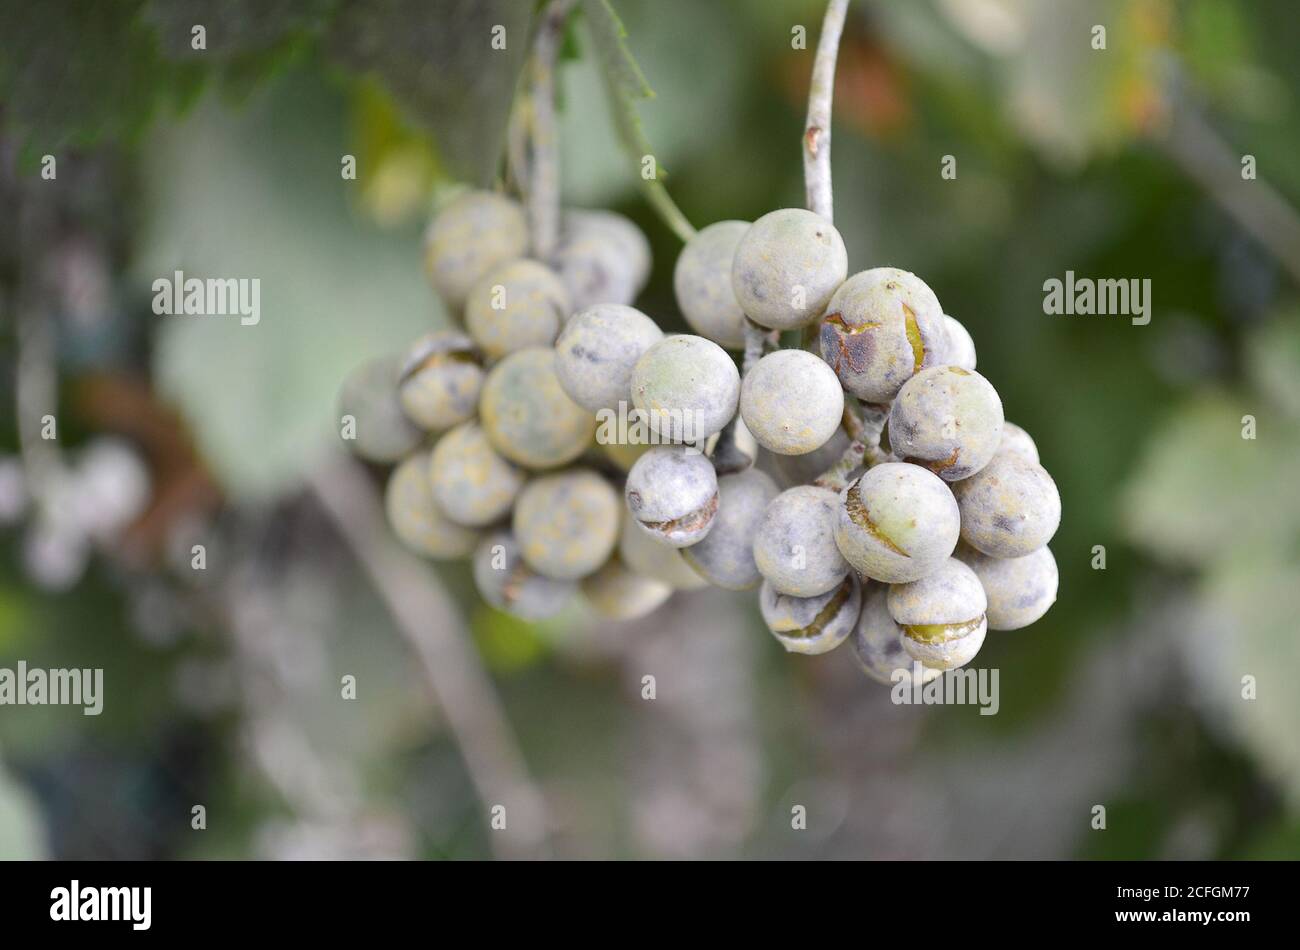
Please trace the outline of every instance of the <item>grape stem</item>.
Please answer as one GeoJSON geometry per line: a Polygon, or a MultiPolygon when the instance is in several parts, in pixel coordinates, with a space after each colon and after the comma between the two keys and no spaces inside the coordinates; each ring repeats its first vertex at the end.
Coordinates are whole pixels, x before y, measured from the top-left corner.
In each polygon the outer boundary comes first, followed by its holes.
{"type": "Polygon", "coordinates": [[[529,69],[530,135],[531,145],[527,171],[528,185],[526,199],[533,252],[538,260],[549,261],[558,242],[560,209],[559,151],[555,104],[555,71],[566,21],[575,0],[551,0],[544,9],[534,39],[529,69]]]}
{"type": "Polygon", "coordinates": [[[857,468],[869,468],[891,459],[890,455],[882,450],[879,443],[888,414],[888,407],[875,404],[860,404],[860,410],[853,405],[857,400],[847,396],[842,425],[849,438],[849,444],[836,462],[814,481],[815,485],[841,492],[850,483],[857,468]]]}
{"type": "Polygon", "coordinates": [[[845,20],[848,0],[829,0],[823,22],[812,71],[807,116],[803,139],[803,157],[807,208],[833,222],[833,197],[830,159],[832,102],[838,49],[845,20]]]}

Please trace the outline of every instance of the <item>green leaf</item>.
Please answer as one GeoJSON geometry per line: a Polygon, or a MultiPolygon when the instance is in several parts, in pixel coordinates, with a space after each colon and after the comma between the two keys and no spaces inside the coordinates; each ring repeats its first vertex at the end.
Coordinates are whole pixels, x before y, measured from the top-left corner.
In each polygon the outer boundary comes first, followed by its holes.
{"type": "Polygon", "coordinates": [[[6,132],[17,140],[24,164],[31,165],[43,154],[110,141],[132,141],[148,126],[160,105],[178,105],[192,98],[204,75],[200,65],[171,63],[161,56],[155,35],[136,16],[140,4],[126,0],[110,4],[93,0],[50,0],[40,3],[1,5],[0,15],[0,101],[5,105],[0,114],[6,132]]]}
{"type": "Polygon", "coordinates": [[[1272,320],[1261,328],[1248,342],[1246,353],[1250,375],[1267,398],[1295,419],[1300,420],[1300,314],[1290,313],[1283,318],[1272,320]]]}
{"type": "Polygon", "coordinates": [[[1242,417],[1262,410],[1239,397],[1221,394],[1202,397],[1180,411],[1152,438],[1125,492],[1123,524],[1130,540],[1174,564],[1208,565],[1245,551],[1284,550],[1293,542],[1294,526],[1300,519],[1300,497],[1294,490],[1294,473],[1300,469],[1300,429],[1280,413],[1262,414],[1258,439],[1242,438],[1242,417]]]}
{"type": "Polygon", "coordinates": [[[335,0],[147,0],[140,15],[142,20],[157,31],[163,56],[176,60],[225,60],[269,50],[300,35],[314,33],[322,29],[335,5],[335,0]],[[204,49],[193,49],[193,29],[201,24],[205,31],[204,49]]]}
{"type": "Polygon", "coordinates": [[[626,43],[627,31],[607,0],[584,0],[583,8],[596,57],[600,64],[618,137],[631,158],[650,202],[665,221],[682,240],[687,240],[695,230],[673,201],[663,182],[669,172],[656,160],[656,176],[649,180],[640,174],[640,164],[644,156],[653,156],[654,152],[645,134],[636,105],[637,100],[653,98],[654,94],[626,43]]]}
{"type": "Polygon", "coordinates": [[[1295,634],[1300,613],[1300,562],[1261,553],[1257,556],[1243,556],[1221,564],[1209,576],[1201,599],[1203,615],[1213,619],[1212,628],[1206,632],[1202,661],[1193,667],[1199,695],[1223,713],[1225,720],[1272,777],[1288,789],[1292,803],[1300,805],[1300,746],[1295,737],[1296,724],[1300,721],[1300,691],[1295,690],[1291,672],[1300,668],[1300,638],[1295,634]],[[1244,695],[1243,677],[1253,677],[1254,696],[1244,695]]]}
{"type": "Polygon", "coordinates": [[[326,52],[338,64],[382,82],[402,108],[408,120],[433,134],[443,163],[460,178],[483,186],[494,180],[502,152],[509,111],[527,54],[533,4],[510,0],[343,0],[325,39],[326,52]],[[493,30],[504,27],[505,49],[493,49],[493,30]]]}
{"type": "Polygon", "coordinates": [[[342,104],[308,74],[286,77],[248,108],[235,112],[212,103],[158,137],[145,152],[148,219],[139,232],[135,274],[143,288],[179,269],[188,277],[259,278],[261,322],[243,327],[238,317],[158,316],[154,374],[161,392],[184,412],[205,459],[227,490],[238,496],[264,497],[292,488],[325,448],[339,446],[335,407],[342,378],[368,357],[397,350],[446,319],[424,276],[417,228],[379,231],[353,212],[361,182],[376,170],[360,165],[356,182],[341,179],[339,160],[345,135],[342,104]]]}

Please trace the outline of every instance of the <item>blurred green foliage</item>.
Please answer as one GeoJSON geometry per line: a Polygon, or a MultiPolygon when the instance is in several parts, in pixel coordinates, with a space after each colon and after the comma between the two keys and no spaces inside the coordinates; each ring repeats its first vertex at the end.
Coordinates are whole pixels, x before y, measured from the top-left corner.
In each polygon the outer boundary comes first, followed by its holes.
{"type": "MultiPolygon", "coordinates": [[[[855,269],[890,263],[920,273],[976,339],[980,370],[999,387],[1009,418],[1030,430],[1063,495],[1060,602],[1031,630],[990,636],[982,660],[1002,670],[1000,715],[950,708],[927,716],[916,740],[886,765],[856,758],[876,723],[835,687],[849,656],[791,660],[761,631],[749,598],[725,601],[759,644],[743,677],[754,693],[759,822],[745,853],[826,855],[832,844],[790,840],[788,798],[814,775],[844,785],[850,819],[878,769],[906,795],[947,788],[975,803],[1053,796],[1060,832],[1040,847],[1051,857],[1294,856],[1300,852],[1300,700],[1290,684],[1300,672],[1300,509],[1293,483],[1300,452],[1300,318],[1277,264],[1172,162],[1160,139],[1172,77],[1234,150],[1254,153],[1263,176],[1294,203],[1300,198],[1298,17],[1283,0],[1109,0],[1097,4],[856,2],[840,59],[834,150],[836,217],[855,269]],[[1042,282],[1065,274],[1151,278],[1156,316],[1145,328],[1117,318],[1044,316],[1042,282]],[[1145,688],[1105,678],[1162,625],[1175,630],[1145,688]],[[1108,803],[1108,833],[1088,832],[1089,803],[1108,803]],[[1108,51],[1088,49],[1092,23],[1108,25],[1108,51]],[[1068,791],[1051,784],[1062,760],[1077,768],[1068,791]],[[956,158],[957,179],[940,179],[942,156],[956,158]],[[1245,414],[1257,419],[1258,439],[1241,438],[1245,414]],[[1094,545],[1106,547],[1106,570],[1093,569],[1094,545]],[[1245,675],[1256,678],[1256,698],[1242,699],[1245,675]]],[[[122,274],[125,317],[149,337],[150,372],[161,396],[179,409],[231,509],[255,520],[286,501],[332,443],[336,384],[351,366],[448,320],[420,274],[419,230],[434,186],[499,179],[501,144],[534,4],[329,0],[60,3],[0,11],[0,127],[30,163],[46,152],[122,146],[130,167],[121,201],[140,217],[122,274]],[[146,312],[148,278],[173,271],[261,276],[264,320],[252,334],[230,323],[156,319],[146,312]],[[197,56],[187,42],[192,22],[208,24],[208,56],[197,56]],[[505,23],[507,51],[465,39],[505,23]],[[358,155],[359,180],[340,180],[342,155],[358,155]]],[[[579,19],[562,73],[562,175],[567,203],[612,206],[636,219],[654,243],[655,273],[640,305],[669,329],[682,330],[670,279],[679,242],[643,200],[640,154],[653,153],[676,202],[696,226],[803,203],[799,147],[810,52],[791,49],[791,26],[805,25],[814,48],[821,3],[613,2],[626,45],[579,19]],[[602,61],[624,70],[614,103],[602,61]]],[[[57,853],[121,853],[101,841],[160,807],[183,820],[196,796],[225,817],[214,835],[152,837],[141,852],[206,856],[247,855],[265,824],[290,809],[244,766],[248,730],[232,709],[207,718],[178,704],[171,683],[184,660],[221,658],[228,647],[201,621],[164,647],[141,642],[114,574],[97,570],[69,596],[38,594],[23,582],[16,537],[0,585],[0,662],[94,665],[137,688],[100,721],[43,709],[0,715],[0,855],[40,853],[30,814],[38,798],[57,853]],[[92,803],[58,790],[83,773],[109,789],[106,827],[81,827],[92,803]]],[[[408,818],[423,856],[482,856],[489,849],[473,785],[379,605],[354,575],[340,593],[276,578],[273,595],[339,608],[302,622],[325,644],[328,688],[293,716],[308,736],[360,773],[365,792],[408,818]],[[340,670],[365,671],[359,716],[340,715],[333,685],[340,670]]],[[[646,634],[575,615],[539,629],[476,606],[465,570],[438,570],[470,620],[475,644],[496,678],[530,765],[582,818],[574,821],[603,854],[637,854],[626,746],[639,716],[613,662],[581,653],[581,644],[646,634]]],[[[943,825],[935,853],[985,854],[992,846],[943,825]]],[[[284,557],[318,557],[316,538],[284,557]]]]}

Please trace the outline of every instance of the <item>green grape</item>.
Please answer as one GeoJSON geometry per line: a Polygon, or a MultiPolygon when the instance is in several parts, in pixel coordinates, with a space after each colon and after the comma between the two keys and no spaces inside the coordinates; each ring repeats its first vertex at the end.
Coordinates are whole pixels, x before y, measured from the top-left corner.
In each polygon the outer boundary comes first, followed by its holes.
{"type": "Polygon", "coordinates": [[[681,335],[666,338],[648,348],[634,366],[631,382],[633,404],[644,416],[648,427],[662,438],[676,442],[698,442],[721,430],[736,414],[740,389],[739,373],[730,356],[716,344],[699,336],[681,335]]]}
{"type": "Polygon", "coordinates": [[[755,323],[771,329],[788,330],[803,327],[816,321],[847,274],[847,253],[841,235],[825,218],[804,209],[789,208],[771,212],[757,219],[743,235],[735,251],[732,272],[733,292],[744,313],[755,323]]]}
{"type": "Polygon", "coordinates": [[[596,572],[582,579],[579,589],[586,600],[599,615],[609,620],[624,621],[638,619],[651,613],[671,596],[673,588],[665,582],[639,574],[629,568],[615,555],[596,572]]]}
{"type": "Polygon", "coordinates": [[[678,257],[674,271],[674,288],[676,299],[686,321],[695,332],[727,349],[739,350],[745,347],[744,320],[745,316],[732,288],[732,270],[736,248],[751,223],[742,221],[720,221],[703,228],[688,241],[678,257]]]}
{"type": "Polygon", "coordinates": [[[1014,453],[998,453],[987,465],[974,475],[953,485],[960,512],[961,538],[981,552],[994,557],[1009,558],[1025,556],[1046,545],[1055,533],[1060,523],[1061,501],[1055,482],[1042,466],[1014,453]]]}
{"type": "Polygon", "coordinates": [[[496,608],[528,621],[542,620],[555,615],[566,605],[576,590],[576,585],[571,581],[549,578],[532,570],[522,557],[518,543],[510,531],[500,530],[489,535],[479,544],[472,561],[472,571],[475,584],[484,601],[496,608]]]}
{"type": "Polygon", "coordinates": [[[413,454],[396,467],[390,475],[385,489],[384,502],[387,519],[394,533],[411,551],[435,559],[452,559],[466,557],[472,552],[480,537],[478,531],[452,521],[435,502],[430,481],[430,453],[425,450],[413,454]]]}
{"type": "Polygon", "coordinates": [[[513,530],[527,564],[542,575],[562,580],[575,580],[593,573],[608,559],[616,544],[619,521],[619,499],[615,490],[597,473],[583,468],[533,478],[519,493],[513,513],[513,530]]]}
{"type": "Polygon", "coordinates": [[[955,497],[944,482],[928,470],[907,463],[883,463],[873,467],[844,491],[835,530],[836,543],[847,561],[865,576],[888,583],[900,583],[920,579],[941,566],[951,555],[960,534],[960,519],[955,497]]]}
{"type": "Polygon", "coordinates": [[[434,500],[448,518],[466,526],[486,526],[500,519],[509,512],[524,481],[523,473],[495,452],[481,426],[472,420],[454,428],[444,435],[435,446],[430,457],[429,476],[434,500]]]}
{"type": "Polygon", "coordinates": [[[903,631],[903,646],[912,657],[929,668],[950,669],[965,665],[973,659],[983,642],[987,631],[986,595],[977,577],[969,567],[955,558],[949,558],[940,568],[917,581],[892,586],[887,595],[887,604],[890,614],[903,631]]]}
{"type": "Polygon", "coordinates": [[[471,288],[495,266],[525,256],[528,245],[528,228],[523,210],[517,202],[498,194],[484,191],[467,191],[450,202],[431,222],[425,237],[425,266],[431,283],[452,310],[459,313],[471,288]]]}
{"type": "Polygon", "coordinates": [[[698,451],[678,446],[658,446],[643,454],[629,471],[625,486],[626,505],[639,528],[660,543],[679,548],[700,542],[712,529],[719,504],[719,483],[712,463],[698,451]]]}
{"type": "Polygon", "coordinates": [[[555,369],[555,351],[548,348],[530,348],[511,353],[492,368],[485,381],[479,407],[482,425],[495,449],[509,460],[532,469],[545,469],[563,465],[576,459],[591,443],[596,425],[595,416],[573,402],[560,386],[555,369]]]}
{"type": "Polygon", "coordinates": [[[943,320],[947,333],[948,344],[943,361],[945,365],[956,366],[973,372],[976,368],[977,358],[973,339],[962,323],[945,313],[943,320]]]}
{"type": "Polygon", "coordinates": [[[809,485],[791,487],[772,500],[765,510],[753,542],[753,556],[759,571],[777,593],[800,597],[816,596],[836,587],[849,572],[850,567],[835,542],[834,531],[840,508],[840,497],[830,489],[809,485]]]}
{"type": "Polygon", "coordinates": [[[518,259],[499,265],[487,273],[469,292],[465,305],[465,322],[467,330],[489,358],[495,360],[513,352],[531,347],[548,347],[553,344],[570,313],[570,299],[563,282],[549,267],[528,259],[518,259]]]}
{"type": "Polygon", "coordinates": [[[599,304],[580,311],[570,318],[556,342],[556,373],[561,386],[575,403],[593,413],[605,410],[618,411],[620,403],[630,404],[632,371],[639,358],[653,345],[664,339],[663,333],[650,317],[629,306],[617,304],[599,304]]]}
{"type": "Polygon", "coordinates": [[[758,586],[762,578],[754,561],[753,546],[754,538],[766,507],[779,494],[775,483],[763,472],[751,468],[718,478],[718,508],[710,530],[704,538],[683,550],[683,557],[699,574],[715,586],[731,590],[747,590],[758,586]]]}
{"type": "MultiPolygon", "coordinates": [[[[918,664],[903,646],[903,629],[895,622],[888,609],[887,602],[888,587],[869,582],[865,587],[861,612],[853,634],[854,653],[862,670],[875,681],[891,686],[897,682],[913,684],[918,664]]],[[[920,680],[924,684],[943,674],[943,670],[920,665],[920,680]]]]}
{"type": "Polygon", "coordinates": [[[1002,434],[998,450],[999,453],[1007,452],[1020,455],[1027,460],[1034,463],[1040,463],[1039,451],[1033,439],[1023,428],[1010,422],[1004,422],[1002,434]]]}
{"type": "Polygon", "coordinates": [[[552,259],[553,265],[568,289],[573,308],[576,312],[598,304],[632,304],[647,282],[651,268],[651,252],[649,243],[636,224],[621,215],[606,211],[568,210],[562,215],[560,240],[552,259]]]}
{"type": "Polygon", "coordinates": [[[391,356],[370,360],[353,371],[345,380],[340,390],[338,408],[345,438],[353,452],[366,460],[379,463],[395,463],[413,450],[423,438],[423,433],[405,414],[397,394],[401,368],[401,357],[391,356]]]}
{"type": "Polygon", "coordinates": [[[856,575],[850,573],[833,589],[823,594],[806,598],[794,597],[776,592],[770,583],[764,582],[760,591],[760,611],[770,631],[787,651],[807,655],[818,655],[828,652],[841,644],[853,632],[861,607],[861,586],[856,575]]]}
{"type": "Polygon", "coordinates": [[[897,268],[883,267],[860,272],[846,280],[827,304],[820,331],[821,357],[833,368],[845,390],[870,403],[886,403],[892,400],[906,381],[917,372],[941,363],[949,344],[941,307],[932,290],[919,277],[897,268]]]}
{"type": "Polygon", "coordinates": [[[481,355],[467,335],[452,331],[439,331],[420,337],[408,352],[400,375],[399,398],[402,409],[411,420],[426,430],[439,432],[472,418],[475,412],[484,377],[481,355]]]}
{"type": "Polygon", "coordinates": [[[961,543],[955,555],[972,569],[985,591],[988,603],[986,611],[989,629],[999,631],[1017,630],[1030,625],[1042,617],[1056,600],[1059,577],[1056,561],[1049,548],[1043,547],[1025,556],[1013,558],[993,558],[961,543]]]}
{"type": "Polygon", "coordinates": [[[642,529],[632,514],[625,510],[619,537],[618,556],[627,567],[636,573],[662,582],[677,590],[697,590],[709,585],[682,558],[680,549],[661,542],[642,529]]]}
{"type": "Polygon", "coordinates": [[[971,476],[985,466],[996,452],[1002,438],[1003,412],[1001,400],[992,385],[978,373],[953,366],[942,366],[923,370],[910,378],[899,391],[889,413],[889,439],[892,452],[906,461],[925,466],[947,481],[957,481],[971,476]]]}
{"type": "Polygon", "coordinates": [[[744,422],[759,444],[771,452],[781,455],[800,455],[815,451],[829,440],[840,427],[844,408],[844,395],[838,379],[830,368],[814,355],[801,350],[785,349],[770,353],[760,359],[745,376],[742,383],[739,407],[744,422]]]}

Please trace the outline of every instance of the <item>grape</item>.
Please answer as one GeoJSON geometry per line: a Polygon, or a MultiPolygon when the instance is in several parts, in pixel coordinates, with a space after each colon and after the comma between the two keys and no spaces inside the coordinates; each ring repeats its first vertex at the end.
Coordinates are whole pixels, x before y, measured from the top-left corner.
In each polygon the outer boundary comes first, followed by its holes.
{"type": "Polygon", "coordinates": [[[1005,559],[989,557],[963,544],[958,546],[955,556],[968,565],[979,579],[987,597],[987,617],[989,629],[1000,631],[1016,630],[1032,624],[1042,617],[1056,600],[1058,584],[1058,568],[1050,549],[1043,547],[1025,556],[1005,559]]]}
{"type": "Polygon", "coordinates": [[[789,208],[771,212],[757,219],[745,232],[735,250],[732,272],[733,292],[744,313],[754,322],[770,329],[787,330],[802,327],[815,321],[847,274],[847,253],[840,234],[829,221],[810,211],[789,208]]]}
{"type": "Polygon", "coordinates": [[[714,586],[730,590],[747,590],[758,586],[762,578],[754,561],[753,544],[758,525],[768,504],[776,497],[778,490],[774,482],[763,472],[752,468],[718,478],[718,509],[711,528],[702,540],[683,550],[682,554],[687,563],[714,586]]]}
{"type": "Polygon", "coordinates": [[[600,430],[598,426],[597,441],[602,452],[617,468],[625,472],[629,471],[638,459],[655,446],[651,442],[631,442],[601,441],[600,430]]]}
{"type": "Polygon", "coordinates": [[[960,512],[962,538],[982,553],[995,557],[1010,558],[1025,556],[1048,544],[1059,525],[1061,513],[1060,497],[1054,481],[1042,466],[1013,453],[999,453],[978,473],[953,485],[960,512]]]}
{"type": "Polygon", "coordinates": [[[370,360],[353,371],[345,380],[340,390],[338,411],[346,430],[348,417],[355,421],[351,427],[355,437],[349,440],[351,449],[362,458],[379,463],[393,463],[406,456],[423,438],[423,434],[404,413],[398,395],[401,361],[400,357],[390,356],[370,360]]]}
{"type": "Polygon", "coordinates": [[[596,572],[580,581],[581,593],[596,612],[607,619],[623,621],[637,619],[652,612],[670,597],[673,589],[668,583],[632,571],[616,555],[596,572]]]}
{"type": "Polygon", "coordinates": [[[647,425],[662,438],[677,442],[699,442],[722,429],[735,415],[739,401],[740,383],[739,373],[730,356],[716,344],[699,336],[682,335],[668,337],[650,347],[634,365],[631,383],[633,403],[645,416],[647,425]]]}
{"type": "Polygon", "coordinates": [[[512,352],[531,347],[550,347],[570,314],[570,297],[560,278],[549,268],[533,260],[517,259],[495,267],[471,289],[465,303],[465,322],[467,330],[489,358],[496,360],[512,352]]]}
{"type": "Polygon", "coordinates": [[[944,354],[944,361],[946,365],[956,366],[971,371],[975,371],[977,362],[975,346],[972,338],[964,326],[954,318],[945,314],[943,319],[947,334],[948,345],[944,354]]]}
{"type": "Polygon", "coordinates": [[[435,446],[430,457],[429,476],[434,500],[448,518],[467,526],[485,526],[497,521],[509,511],[524,481],[523,473],[496,453],[480,425],[472,420],[454,428],[444,435],[435,446]]]}
{"type": "Polygon", "coordinates": [[[593,413],[605,409],[618,412],[619,403],[631,403],[631,379],[634,365],[650,347],[664,338],[663,333],[651,318],[630,306],[618,304],[599,304],[577,312],[569,319],[556,343],[556,373],[561,386],[574,402],[593,413]]]}
{"type": "Polygon", "coordinates": [[[594,305],[606,303],[631,305],[647,283],[651,267],[651,250],[647,239],[635,224],[621,215],[605,211],[570,210],[563,213],[559,241],[551,262],[568,289],[574,311],[582,310],[594,305]]]}
{"type": "Polygon", "coordinates": [[[954,550],[961,529],[957,503],[947,485],[935,475],[915,465],[903,463],[883,463],[872,468],[844,491],[834,533],[838,548],[850,564],[868,577],[889,583],[901,583],[920,579],[940,567],[954,550]]]}
{"type": "Polygon", "coordinates": [[[616,544],[619,521],[619,499],[615,490],[598,474],[585,468],[533,478],[519,493],[514,510],[512,527],[527,565],[543,575],[562,580],[575,580],[593,573],[608,559],[616,544]]]}
{"type": "Polygon", "coordinates": [[[719,221],[702,229],[689,240],[678,257],[674,270],[674,287],[676,299],[686,321],[696,333],[728,349],[736,350],[743,349],[745,344],[744,323],[745,315],[732,288],[732,270],[736,247],[750,226],[749,221],[719,221]]]}
{"type": "Polygon", "coordinates": [[[962,666],[974,658],[985,638],[987,630],[985,593],[973,570],[955,558],[949,558],[935,571],[917,581],[892,586],[887,595],[888,612],[903,629],[903,646],[912,657],[929,668],[950,669],[962,666]]]}
{"type": "Polygon", "coordinates": [[[872,404],[892,401],[904,383],[915,373],[940,363],[948,345],[942,310],[933,292],[919,277],[897,268],[882,267],[859,272],[844,282],[830,299],[820,325],[820,354],[833,369],[847,391],[872,404]]]}
{"type": "Polygon", "coordinates": [[[1029,461],[1036,463],[1040,462],[1039,452],[1033,439],[1023,428],[1010,422],[1004,422],[1002,436],[999,444],[998,453],[1008,452],[1019,455],[1029,461]]]}
{"type": "Polygon", "coordinates": [[[518,543],[511,531],[499,530],[484,538],[475,552],[472,563],[473,578],[481,597],[491,606],[528,621],[545,619],[558,613],[571,598],[576,589],[574,582],[549,578],[533,571],[523,560],[518,543]]]}
{"type": "Polygon", "coordinates": [[[803,455],[793,456],[770,455],[773,470],[785,488],[812,482],[829,469],[842,457],[849,444],[848,436],[842,428],[837,430],[825,444],[812,452],[803,455]]]}
{"type": "Polygon", "coordinates": [[[753,556],[759,571],[777,593],[800,597],[817,596],[837,586],[851,569],[835,542],[834,531],[840,508],[839,496],[831,489],[802,484],[782,492],[766,508],[753,542],[753,556]]]}
{"type": "Polygon", "coordinates": [[[625,483],[626,503],[639,528],[661,543],[680,548],[700,542],[712,529],[719,504],[719,483],[712,463],[697,451],[679,446],[659,446],[648,451],[632,466],[625,483]]]}
{"type": "Polygon", "coordinates": [[[996,452],[1002,438],[1003,412],[1001,400],[992,385],[980,374],[953,366],[942,366],[922,370],[906,382],[900,390],[889,413],[889,439],[892,452],[907,461],[923,465],[948,482],[968,478],[985,466],[996,452]]]}
{"type": "Polygon", "coordinates": [[[387,482],[384,498],[385,512],[392,530],[407,547],[419,554],[436,559],[453,559],[469,556],[480,537],[479,532],[450,520],[434,500],[430,479],[430,453],[422,451],[410,456],[394,469],[387,482]]]}
{"type": "Polygon", "coordinates": [[[823,654],[835,648],[851,634],[856,624],[861,606],[861,586],[856,575],[850,573],[833,589],[823,594],[806,598],[794,597],[776,592],[769,582],[763,583],[760,593],[760,611],[768,628],[787,651],[808,655],[823,654]]]}
{"type": "Polygon", "coordinates": [[[632,514],[625,510],[619,538],[618,556],[626,566],[637,573],[666,583],[676,590],[696,590],[709,585],[682,558],[680,549],[661,542],[642,529],[632,514]]]}
{"type": "Polygon", "coordinates": [[[489,372],[484,385],[479,407],[483,427],[496,450],[512,461],[529,468],[542,469],[563,465],[578,458],[591,442],[595,429],[595,417],[572,401],[561,388],[555,370],[555,352],[548,348],[529,348],[510,353],[489,372]]]}
{"type": "Polygon", "coordinates": [[[814,451],[827,442],[840,426],[844,408],[843,391],[835,374],[822,360],[804,350],[786,349],[770,353],[760,359],[745,376],[742,383],[739,408],[746,425],[761,446],[780,455],[800,455],[814,451]]]}
{"type": "Polygon", "coordinates": [[[400,376],[399,397],[402,408],[410,419],[427,431],[442,431],[469,419],[474,415],[484,377],[480,354],[468,336],[452,331],[441,331],[422,336],[408,351],[400,376]]]}
{"type": "MultiPolygon", "coordinates": [[[[865,587],[861,612],[853,634],[854,651],[860,666],[867,675],[878,682],[887,685],[894,684],[896,675],[902,683],[913,684],[916,662],[906,650],[902,642],[903,631],[890,614],[887,605],[888,586],[869,583],[865,587]]],[[[943,674],[941,669],[921,666],[921,682],[926,683],[943,674]]]]}
{"type": "Polygon", "coordinates": [[[526,255],[528,245],[527,221],[518,202],[492,192],[468,191],[451,201],[431,222],[425,237],[425,265],[431,283],[452,310],[459,311],[472,287],[495,266],[526,255]]]}

